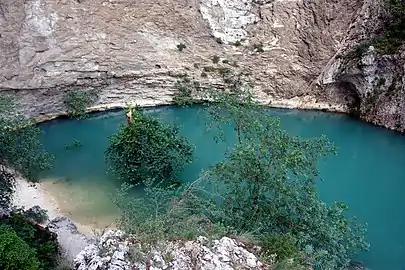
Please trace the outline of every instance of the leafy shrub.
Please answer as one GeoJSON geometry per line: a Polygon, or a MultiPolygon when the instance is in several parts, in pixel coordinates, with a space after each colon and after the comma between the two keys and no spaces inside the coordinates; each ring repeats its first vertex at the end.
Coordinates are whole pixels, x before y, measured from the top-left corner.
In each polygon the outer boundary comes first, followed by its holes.
{"type": "Polygon", "coordinates": [[[10,226],[0,225],[0,268],[7,270],[34,270],[41,269],[39,260],[37,258],[35,250],[28,246],[28,244],[16,234],[16,233],[10,226]]]}
{"type": "Polygon", "coordinates": [[[14,175],[10,172],[6,170],[5,166],[0,166],[0,208],[7,209],[11,202],[15,186],[15,179],[14,175]]]}
{"type": "Polygon", "coordinates": [[[149,186],[145,188],[145,196],[136,199],[132,196],[128,196],[131,185],[123,184],[114,201],[121,211],[121,216],[118,221],[119,227],[129,233],[136,235],[139,240],[143,243],[147,243],[165,240],[189,240],[194,239],[198,236],[215,237],[219,237],[227,234],[227,229],[220,224],[215,224],[208,218],[201,215],[200,211],[203,207],[200,203],[200,199],[193,197],[192,193],[186,191],[191,187],[187,184],[176,189],[169,189],[149,186]],[[198,202],[198,207],[194,209],[190,203],[195,198],[198,202]]]}
{"type": "Polygon", "coordinates": [[[378,88],[379,86],[383,86],[385,84],[386,80],[384,77],[378,77],[377,80],[377,84],[378,88]]]}
{"type": "Polygon", "coordinates": [[[223,44],[223,43],[222,39],[218,37],[218,38],[215,39],[215,41],[219,44],[223,44]]]}
{"type": "Polygon", "coordinates": [[[183,43],[181,43],[177,45],[177,49],[181,52],[186,48],[186,45],[183,43]]]}
{"type": "Polygon", "coordinates": [[[405,43],[405,2],[401,0],[385,0],[384,2],[386,10],[388,15],[385,19],[385,23],[381,32],[383,33],[371,39],[363,42],[346,56],[349,58],[358,58],[362,56],[367,50],[369,46],[374,46],[377,52],[381,54],[392,54],[396,53],[401,46],[405,43]]]}
{"type": "Polygon", "coordinates": [[[206,72],[202,72],[201,75],[201,77],[205,78],[209,76],[208,75],[206,72]]]}
{"type": "MultiPolygon", "coordinates": [[[[52,156],[45,151],[39,139],[42,133],[42,131],[30,121],[19,115],[16,116],[15,106],[12,98],[5,96],[0,96],[0,167],[4,168],[4,166],[18,170],[21,174],[31,180],[36,180],[41,172],[51,169],[52,164],[52,156]]],[[[11,180],[11,176],[3,171],[1,174],[2,178],[11,180]]]]}
{"type": "Polygon", "coordinates": [[[29,219],[35,223],[43,223],[48,220],[49,216],[48,218],[47,210],[43,209],[37,205],[32,207],[27,210],[23,211],[21,208],[20,210],[28,221],[29,219]]]}
{"type": "Polygon", "coordinates": [[[163,184],[168,185],[179,182],[178,174],[187,163],[191,162],[193,150],[185,138],[178,136],[178,129],[172,126],[166,125],[160,122],[156,119],[143,113],[141,109],[132,109],[133,123],[122,126],[119,132],[110,138],[109,145],[106,154],[106,158],[111,166],[111,170],[121,179],[127,182],[134,183],[141,183],[150,181],[156,184],[163,184]]]}
{"type": "Polygon", "coordinates": [[[262,43],[258,43],[260,44],[254,44],[253,47],[255,51],[260,53],[264,52],[264,47],[262,43]]]}
{"type": "Polygon", "coordinates": [[[231,73],[231,69],[224,67],[218,67],[208,66],[204,66],[203,69],[204,72],[216,72],[222,75],[224,75],[230,73],[231,73]]]}
{"type": "MultiPolygon", "coordinates": [[[[177,91],[173,99],[174,104],[182,106],[190,105],[194,102],[192,96],[191,98],[192,90],[192,89],[190,85],[183,84],[182,82],[178,81],[175,85],[175,86],[177,89],[177,91]]],[[[190,82],[190,80],[189,80],[185,82],[190,82]]]]}
{"type": "MultiPolygon", "coordinates": [[[[14,189],[15,173],[5,168],[11,168],[16,169],[26,177],[31,180],[36,180],[41,173],[51,167],[52,157],[44,151],[39,139],[41,132],[39,128],[32,122],[27,120],[22,116],[15,112],[15,107],[12,98],[0,95],[0,207],[9,208],[14,189]]],[[[47,230],[34,224],[46,217],[42,209],[33,208],[27,211],[20,209],[13,209],[10,217],[4,216],[0,218],[0,269],[38,269],[53,270],[55,265],[54,259],[58,252],[56,236],[47,230]]]]}
{"type": "Polygon", "coordinates": [[[300,255],[300,251],[298,246],[298,242],[296,238],[289,234],[274,234],[270,235],[267,235],[262,238],[260,245],[265,256],[269,256],[273,254],[277,254],[277,260],[282,261],[289,259],[297,259],[300,255]]]}
{"type": "Polygon", "coordinates": [[[41,269],[52,270],[54,269],[57,263],[58,251],[58,244],[56,235],[47,229],[33,223],[27,218],[27,213],[21,209],[17,209],[11,213],[11,217],[7,219],[3,219],[1,223],[5,224],[12,228],[21,239],[31,248],[36,252],[36,255],[40,263],[41,269]]]}
{"type": "Polygon", "coordinates": [[[98,98],[98,94],[97,90],[93,89],[94,90],[86,91],[82,90],[76,91],[72,91],[68,92],[65,94],[63,102],[67,110],[69,116],[73,118],[80,119],[81,119],[85,118],[86,114],[86,110],[88,106],[92,105],[98,98]]]}
{"type": "Polygon", "coordinates": [[[216,55],[214,55],[212,59],[213,63],[217,64],[218,62],[219,64],[220,58],[220,57],[216,55]]]}
{"type": "MultiPolygon", "coordinates": [[[[279,120],[268,115],[265,110],[254,101],[251,93],[236,87],[231,89],[231,93],[213,91],[207,93],[208,99],[215,102],[208,104],[208,113],[211,119],[209,126],[217,131],[216,140],[224,140],[222,127],[234,127],[236,143],[229,151],[223,161],[213,166],[192,183],[176,188],[166,189],[148,184],[145,190],[146,196],[139,198],[128,198],[122,190],[116,203],[123,212],[119,224],[125,230],[147,238],[151,236],[155,239],[187,239],[197,235],[216,236],[251,232],[260,237],[267,254],[276,251],[281,260],[290,256],[297,258],[297,262],[318,269],[340,269],[345,267],[356,252],[367,249],[368,245],[364,239],[364,227],[356,223],[354,219],[346,218],[347,206],[340,202],[329,206],[320,200],[316,191],[316,183],[319,173],[317,167],[319,159],[335,152],[333,145],[324,137],[310,140],[290,135],[280,127],[279,120]]],[[[292,264],[281,261],[279,266],[288,265],[286,269],[303,269],[292,264]]],[[[131,145],[125,145],[131,149],[138,148],[131,145]]],[[[122,148],[120,152],[129,151],[122,148]]],[[[136,156],[134,153],[125,156],[136,156]]]]}
{"type": "Polygon", "coordinates": [[[364,228],[344,216],[347,206],[340,202],[329,207],[319,199],[315,185],[318,174],[317,163],[320,158],[334,152],[334,148],[325,137],[314,140],[306,140],[289,134],[280,128],[279,120],[267,115],[264,110],[253,101],[252,93],[236,90],[233,95],[219,94],[215,104],[210,105],[210,114],[214,122],[233,126],[236,134],[237,142],[232,151],[228,153],[226,159],[212,167],[203,178],[212,189],[211,194],[216,194],[215,199],[221,198],[221,204],[215,206],[215,211],[221,215],[211,217],[227,227],[233,227],[238,233],[249,230],[267,234],[290,234],[297,239],[299,248],[312,258],[315,266],[321,265],[326,269],[337,269],[347,264],[350,257],[358,250],[366,250],[369,246],[364,240],[364,228]]]}
{"type": "Polygon", "coordinates": [[[232,44],[235,46],[242,46],[241,42],[239,40],[235,42],[232,44]]]}

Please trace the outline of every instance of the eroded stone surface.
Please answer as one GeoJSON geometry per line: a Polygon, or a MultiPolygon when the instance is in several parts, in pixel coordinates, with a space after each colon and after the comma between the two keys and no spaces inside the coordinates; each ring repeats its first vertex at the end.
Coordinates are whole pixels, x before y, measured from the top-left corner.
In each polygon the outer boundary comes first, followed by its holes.
{"type": "Polygon", "coordinates": [[[382,55],[376,51],[373,46],[369,46],[361,56],[349,57],[345,57],[347,53],[354,50],[359,44],[359,40],[369,39],[373,32],[378,32],[380,26],[379,21],[375,18],[382,18],[384,15],[384,11],[379,5],[379,1],[370,0],[366,2],[360,14],[361,19],[356,21],[347,37],[346,47],[342,52],[338,53],[339,57],[334,57],[326,67],[321,77],[320,82],[322,86],[330,91],[338,91],[339,87],[344,87],[350,91],[352,97],[356,99],[356,108],[354,108],[361,118],[369,122],[396,130],[405,131],[405,47],[400,48],[397,53],[390,55],[382,55]]]}
{"type": "MultiPolygon", "coordinates": [[[[336,56],[369,34],[372,24],[377,24],[379,0],[313,0],[309,1],[295,0],[181,0],[177,1],[155,0],[59,0],[3,0],[0,4],[0,90],[17,96],[19,107],[26,115],[35,117],[45,114],[57,114],[64,111],[62,104],[64,92],[80,89],[89,90],[96,87],[100,92],[100,99],[95,106],[122,106],[129,101],[147,105],[167,104],[171,102],[177,81],[186,75],[204,87],[225,88],[224,80],[219,72],[205,72],[204,67],[226,68],[231,70],[241,81],[252,85],[255,93],[266,103],[291,107],[307,107],[346,111],[363,96],[352,90],[348,81],[330,68],[335,67],[342,74],[340,65],[335,63],[336,56]],[[227,44],[243,38],[241,47],[227,44]],[[187,47],[181,52],[176,47],[183,42],[187,47]],[[219,63],[213,63],[213,56],[219,56],[219,63]],[[325,77],[330,78],[329,83],[323,83],[325,77]],[[224,42],[218,44],[216,36],[224,42]],[[257,45],[264,51],[258,52],[257,45]]],[[[397,104],[397,96],[387,99],[381,97],[377,112],[363,112],[362,117],[371,121],[391,127],[392,113],[402,107],[397,104]]],[[[403,85],[397,72],[402,66],[396,62],[398,58],[376,59],[378,68],[383,64],[392,73],[397,85],[403,85]]],[[[369,84],[370,76],[358,73],[357,80],[363,84],[369,84]]],[[[349,64],[345,73],[351,74],[350,68],[356,65],[349,64]]]]}
{"type": "Polygon", "coordinates": [[[137,242],[133,236],[126,236],[123,232],[109,230],[102,236],[98,242],[85,248],[75,259],[75,269],[80,270],[89,270],[112,269],[116,270],[145,269],[180,269],[189,270],[196,269],[209,270],[220,269],[224,270],[241,269],[266,269],[266,265],[260,262],[256,256],[244,248],[242,244],[232,239],[225,237],[211,242],[207,239],[203,237],[198,237],[196,241],[180,242],[165,242],[159,243],[153,246],[143,246],[137,242]]]}

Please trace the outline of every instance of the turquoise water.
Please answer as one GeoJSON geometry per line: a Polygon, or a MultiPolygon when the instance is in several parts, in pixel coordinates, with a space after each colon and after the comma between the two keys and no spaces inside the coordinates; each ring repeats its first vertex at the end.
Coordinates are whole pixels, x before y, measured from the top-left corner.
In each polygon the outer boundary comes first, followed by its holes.
{"type": "MultiPolygon", "coordinates": [[[[343,115],[309,111],[287,110],[271,110],[271,113],[281,118],[283,127],[292,133],[306,137],[312,137],[324,134],[338,147],[338,154],[321,162],[320,167],[322,180],[319,184],[319,191],[322,199],[328,203],[337,200],[345,201],[349,206],[351,215],[355,215],[359,221],[368,223],[367,239],[371,244],[371,251],[359,255],[357,259],[362,261],[372,270],[405,270],[405,173],[405,137],[393,132],[372,126],[343,115]]],[[[43,182],[61,205],[61,210],[69,214],[81,223],[103,226],[109,224],[118,213],[110,202],[108,194],[114,191],[118,184],[105,173],[107,169],[104,160],[104,153],[108,141],[107,137],[116,132],[120,124],[125,121],[124,113],[119,111],[94,115],[86,120],[54,120],[40,125],[45,133],[43,139],[46,148],[56,156],[56,166],[43,182]],[[65,145],[71,143],[74,138],[78,140],[84,145],[76,149],[66,150],[65,145]]],[[[204,114],[196,107],[187,108],[161,107],[147,110],[152,114],[169,123],[181,123],[180,132],[195,145],[195,161],[186,168],[183,174],[183,179],[194,180],[205,167],[221,160],[227,145],[218,145],[207,132],[204,114]]]]}

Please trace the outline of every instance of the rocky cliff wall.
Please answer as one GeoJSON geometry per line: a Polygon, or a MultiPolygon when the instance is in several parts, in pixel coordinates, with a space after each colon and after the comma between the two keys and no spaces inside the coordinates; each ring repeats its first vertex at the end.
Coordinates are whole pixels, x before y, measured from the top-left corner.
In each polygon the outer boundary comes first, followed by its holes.
{"type": "MultiPolygon", "coordinates": [[[[17,96],[21,110],[28,115],[36,117],[45,114],[60,113],[64,110],[62,104],[64,93],[68,91],[98,89],[101,95],[96,106],[121,106],[130,101],[145,105],[170,103],[179,77],[187,76],[202,86],[224,88],[224,71],[251,85],[260,99],[275,106],[313,108],[348,111],[363,98],[348,80],[341,80],[337,73],[328,77],[336,55],[357,40],[365,21],[372,19],[368,14],[376,9],[377,4],[372,0],[182,0],[175,1],[157,0],[0,0],[0,90],[17,96]],[[187,47],[180,52],[177,46],[182,43],[187,47]]],[[[372,116],[376,123],[385,124],[386,109],[372,116]]]]}

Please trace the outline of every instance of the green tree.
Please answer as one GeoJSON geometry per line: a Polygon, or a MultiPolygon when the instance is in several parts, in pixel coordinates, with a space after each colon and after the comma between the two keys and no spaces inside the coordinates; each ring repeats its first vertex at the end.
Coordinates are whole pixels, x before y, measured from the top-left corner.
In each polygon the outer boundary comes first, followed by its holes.
{"type": "Polygon", "coordinates": [[[107,160],[111,166],[111,170],[123,181],[135,184],[150,182],[154,184],[170,185],[179,182],[178,174],[187,163],[191,162],[192,158],[193,150],[185,138],[180,137],[177,128],[164,124],[152,117],[144,114],[140,108],[131,108],[132,112],[132,120],[127,125],[123,125],[118,133],[112,136],[110,140],[106,155],[107,160]]]}
{"type": "Polygon", "coordinates": [[[55,234],[51,233],[48,229],[37,226],[33,221],[34,221],[43,216],[43,213],[32,214],[34,213],[20,209],[14,209],[9,218],[4,219],[1,222],[14,230],[19,237],[31,248],[35,251],[36,257],[39,260],[41,269],[50,270],[54,270],[57,263],[58,251],[58,242],[55,234]]]}
{"type": "Polygon", "coordinates": [[[122,193],[117,201],[123,213],[120,224],[125,229],[137,234],[155,234],[157,239],[191,237],[200,234],[208,236],[232,235],[249,233],[262,241],[265,255],[280,253],[280,264],[285,264],[285,259],[296,259],[298,263],[317,269],[340,269],[347,265],[350,259],[356,252],[367,249],[368,245],[364,240],[364,227],[357,224],[354,219],[349,219],[344,216],[348,206],[338,202],[328,206],[319,199],[316,188],[319,173],[317,167],[317,161],[334,152],[334,146],[324,137],[310,140],[291,135],[281,128],[279,120],[268,115],[265,109],[257,104],[249,91],[243,91],[236,87],[229,93],[208,92],[205,99],[213,101],[206,110],[210,118],[209,126],[217,131],[216,140],[229,140],[233,144],[223,161],[211,167],[196,180],[175,190],[146,188],[146,196],[132,201],[125,201],[122,193]],[[235,131],[233,138],[225,137],[223,130],[231,126],[235,131]],[[187,231],[186,236],[180,231],[187,231]]]}
{"type": "MultiPolygon", "coordinates": [[[[16,113],[15,109],[15,105],[12,98],[5,96],[0,96],[0,167],[3,171],[5,166],[6,167],[12,168],[18,171],[30,180],[36,180],[40,173],[51,168],[52,162],[52,156],[45,151],[39,139],[42,131],[31,121],[16,113]]],[[[0,176],[6,176],[3,172],[0,176]]]]}
{"type": "Polygon", "coordinates": [[[216,201],[216,208],[222,208],[222,213],[218,216],[212,216],[212,220],[234,228],[238,232],[255,231],[261,234],[289,234],[295,237],[300,248],[316,267],[323,269],[338,269],[346,265],[354,253],[360,250],[366,250],[368,246],[364,240],[364,228],[344,216],[347,206],[338,202],[329,207],[319,199],[315,186],[319,173],[317,167],[318,160],[334,152],[334,148],[325,137],[309,140],[294,136],[281,129],[279,120],[268,115],[265,110],[254,102],[251,93],[237,90],[232,94],[220,94],[211,98],[217,102],[210,105],[209,113],[218,127],[231,125],[235,130],[236,144],[229,152],[225,160],[212,167],[205,175],[206,182],[210,183],[211,190],[217,192],[216,201]]]}
{"type": "Polygon", "coordinates": [[[11,227],[4,225],[0,225],[0,268],[7,270],[34,270],[41,269],[35,250],[29,247],[27,243],[22,240],[11,227]]]}
{"type": "Polygon", "coordinates": [[[99,94],[96,89],[93,89],[89,91],[82,90],[70,91],[65,94],[63,101],[64,106],[65,106],[70,117],[78,119],[82,119],[86,117],[86,111],[87,107],[93,104],[98,100],[99,94]]]}
{"type": "MultiPolygon", "coordinates": [[[[48,170],[51,166],[52,158],[43,148],[39,138],[41,131],[33,122],[16,113],[15,106],[12,98],[5,96],[0,96],[0,210],[9,208],[14,190],[15,180],[15,172],[11,171],[14,169],[30,180],[36,180],[44,170],[48,170]]],[[[32,211],[27,211],[13,208],[9,216],[0,215],[0,268],[5,269],[54,269],[55,265],[55,259],[58,253],[57,240],[48,230],[39,230],[32,220],[36,220],[39,214],[32,211]]],[[[38,213],[43,216],[43,210],[38,213]]]]}

